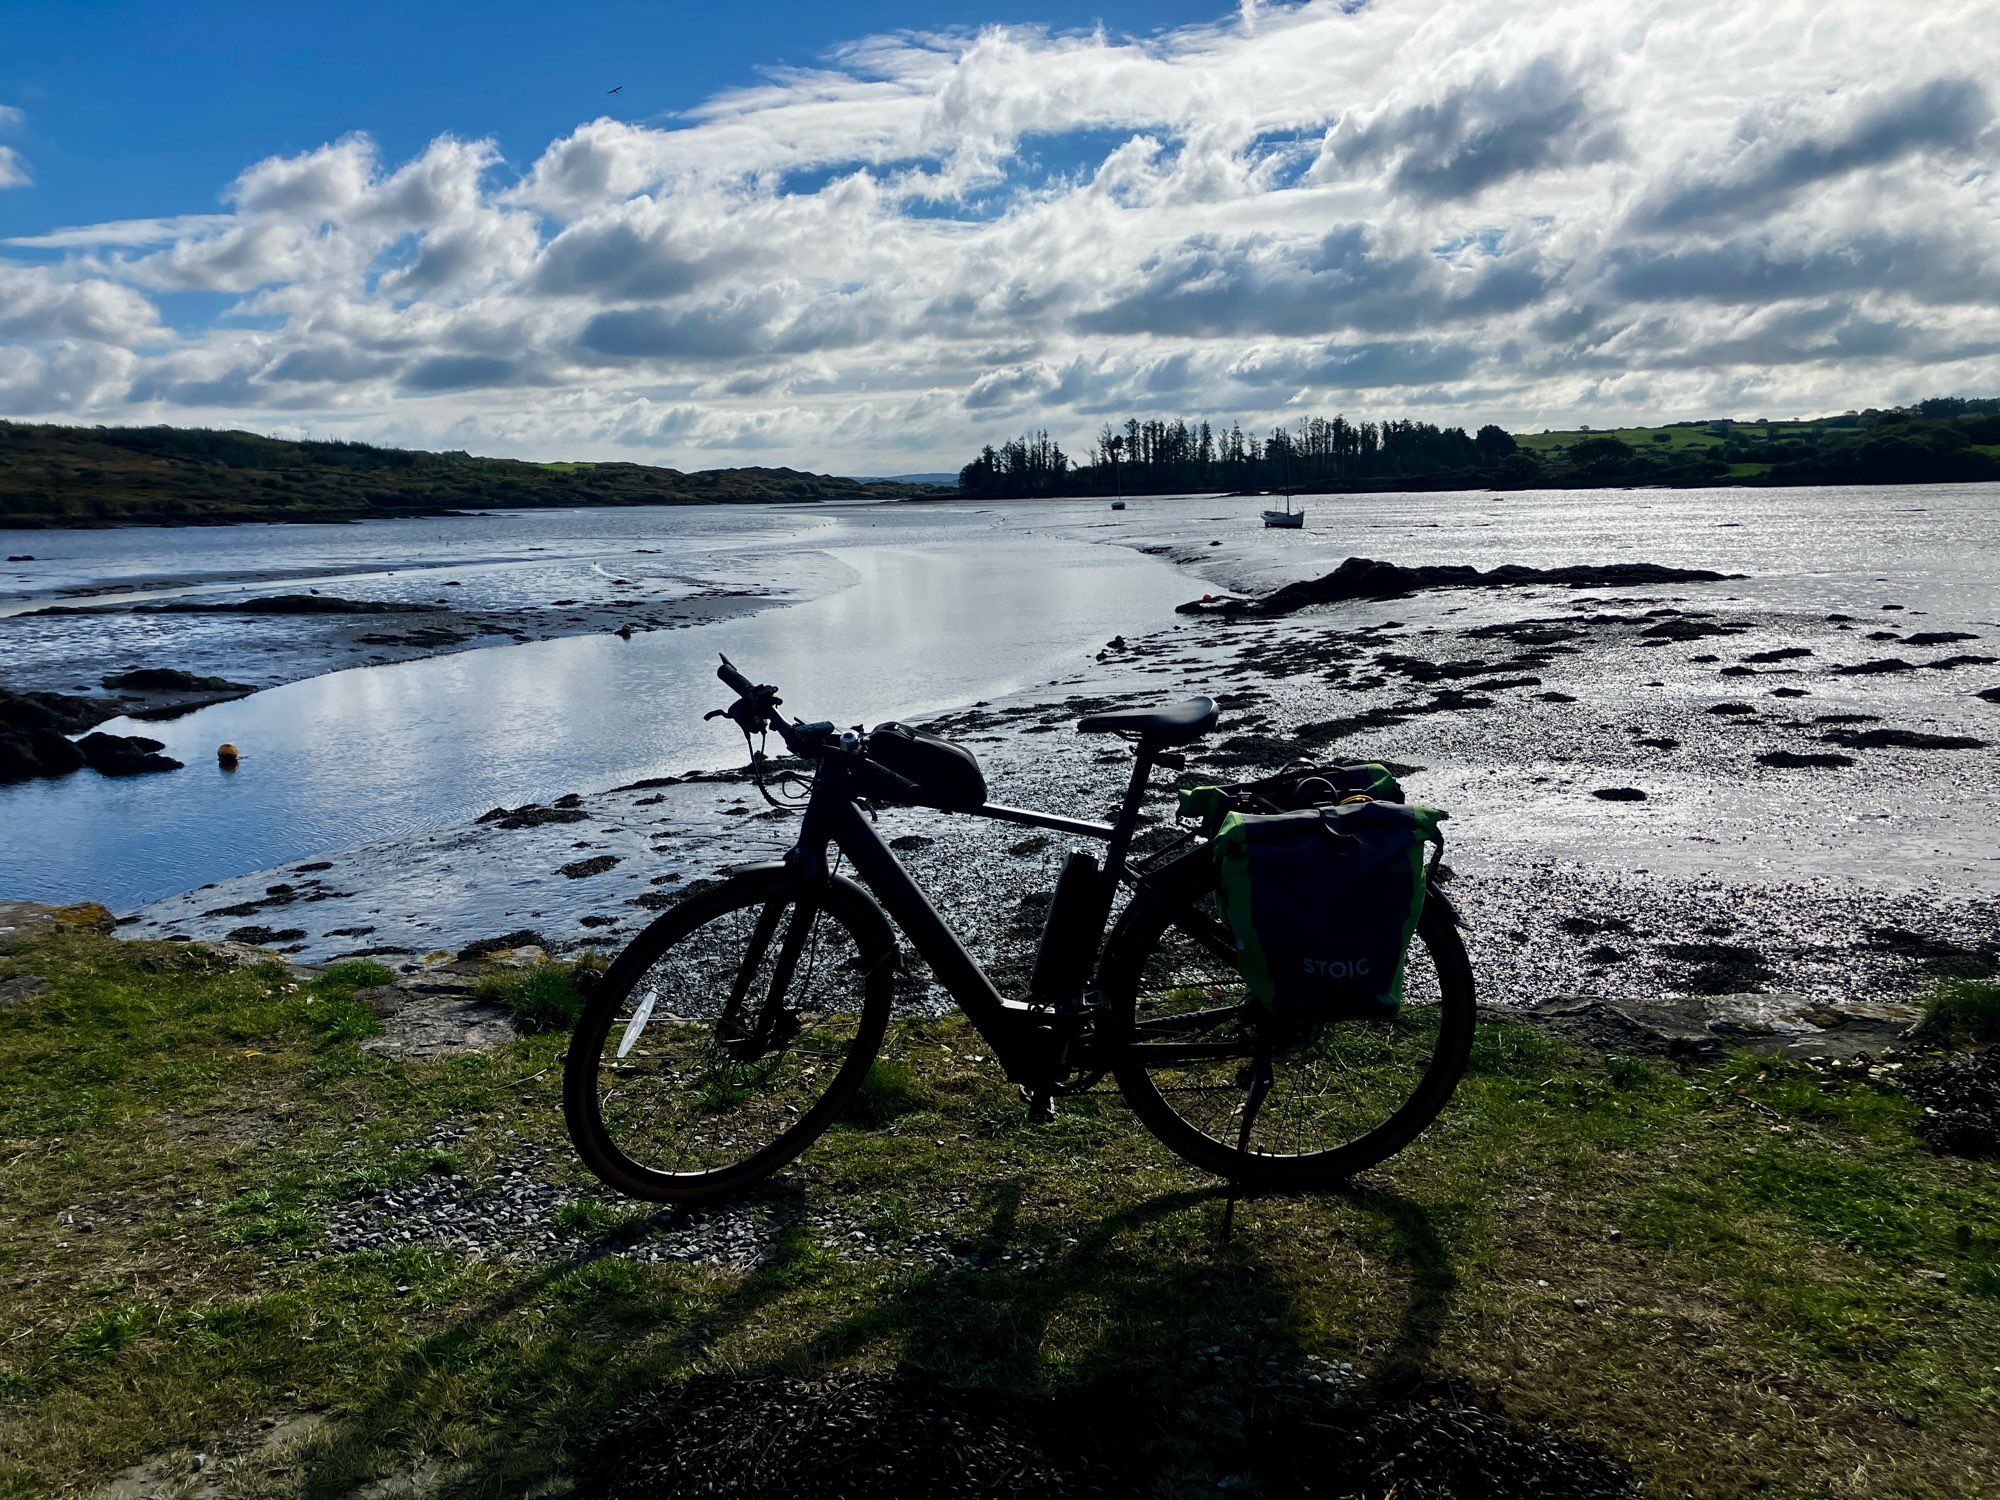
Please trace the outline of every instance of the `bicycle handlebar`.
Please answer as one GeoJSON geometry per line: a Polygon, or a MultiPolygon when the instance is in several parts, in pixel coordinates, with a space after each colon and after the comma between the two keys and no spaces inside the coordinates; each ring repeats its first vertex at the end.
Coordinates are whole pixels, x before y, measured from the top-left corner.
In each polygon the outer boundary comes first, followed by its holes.
{"type": "MultiPolygon", "coordinates": [[[[737,695],[737,702],[728,709],[712,711],[707,717],[726,716],[743,728],[747,736],[766,727],[778,734],[792,754],[813,757],[825,749],[836,731],[831,721],[808,724],[788,720],[776,710],[781,701],[775,686],[754,684],[723,655],[716,676],[737,695]]],[[[915,804],[926,804],[924,793],[916,782],[870,759],[865,770],[873,785],[872,794],[915,804]]]]}
{"type": "Polygon", "coordinates": [[[740,696],[754,698],[758,695],[756,687],[723,655],[717,673],[718,678],[740,696]]]}
{"type": "Polygon", "coordinates": [[[806,742],[799,730],[813,728],[788,722],[777,710],[782,701],[775,686],[754,684],[723,655],[716,676],[737,694],[737,701],[728,709],[713,712],[732,719],[749,735],[768,729],[776,732],[793,754],[803,753],[806,742]]]}

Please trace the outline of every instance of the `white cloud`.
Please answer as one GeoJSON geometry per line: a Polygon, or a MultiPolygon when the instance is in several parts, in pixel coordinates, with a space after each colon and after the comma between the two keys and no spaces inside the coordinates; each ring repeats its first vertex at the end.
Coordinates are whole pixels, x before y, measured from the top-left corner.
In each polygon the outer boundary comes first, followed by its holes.
{"type": "MultiPolygon", "coordinates": [[[[14,148],[0,145],[0,189],[30,185],[33,179],[26,162],[14,148]]],[[[18,107],[0,104],[0,130],[18,128],[26,117],[18,107]]]]}
{"type": "Polygon", "coordinates": [[[1390,0],[1218,3],[1214,22],[1141,36],[1016,26],[858,38],[807,69],[778,70],[659,124],[588,120],[516,167],[489,142],[440,137],[409,161],[388,161],[365,134],[253,162],[223,192],[227,210],[21,234],[0,265],[0,400],[37,410],[258,424],[285,412],[360,436],[542,455],[774,461],[869,472],[885,449],[940,467],[1031,422],[1080,439],[1105,415],[1180,411],[1261,426],[1308,409],[1542,422],[1735,409],[1817,410],[2000,381],[2000,182],[1991,171],[1999,39],[1979,0],[1913,0],[1865,8],[1691,0],[1639,9],[1617,0],[1390,0]],[[215,312],[169,333],[149,293],[208,293],[215,312]]]}

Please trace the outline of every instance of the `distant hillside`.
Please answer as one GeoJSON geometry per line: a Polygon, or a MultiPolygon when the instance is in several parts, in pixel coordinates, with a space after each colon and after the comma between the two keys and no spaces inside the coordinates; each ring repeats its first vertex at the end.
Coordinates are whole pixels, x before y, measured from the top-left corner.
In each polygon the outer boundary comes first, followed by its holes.
{"type": "Polygon", "coordinates": [[[810,474],[782,467],[692,471],[625,463],[537,463],[385,448],[350,442],[278,440],[244,432],[164,427],[94,428],[0,423],[0,526],[98,526],[116,524],[213,524],[244,521],[328,521],[475,509],[909,498],[929,492],[927,486],[810,474]]]}
{"type": "Polygon", "coordinates": [[[1086,459],[1074,459],[1044,430],[984,450],[959,472],[958,491],[973,496],[1062,496],[1292,489],[1296,493],[1632,485],[1684,486],[1942,482],[2000,480],[2000,399],[1943,397],[1896,409],[1873,409],[1811,420],[1721,419],[1654,426],[1516,434],[1490,423],[1474,431],[1413,420],[1361,421],[1309,417],[1262,435],[1191,420],[1129,420],[1120,428],[1104,425],[1086,459]]]}

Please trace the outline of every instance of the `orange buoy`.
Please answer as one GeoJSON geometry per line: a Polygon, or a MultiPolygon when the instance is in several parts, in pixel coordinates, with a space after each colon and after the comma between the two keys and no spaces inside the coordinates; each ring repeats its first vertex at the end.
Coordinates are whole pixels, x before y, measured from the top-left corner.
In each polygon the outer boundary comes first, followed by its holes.
{"type": "Polygon", "coordinates": [[[239,763],[239,751],[233,743],[224,743],[218,747],[217,754],[218,764],[225,769],[234,769],[239,763]]]}

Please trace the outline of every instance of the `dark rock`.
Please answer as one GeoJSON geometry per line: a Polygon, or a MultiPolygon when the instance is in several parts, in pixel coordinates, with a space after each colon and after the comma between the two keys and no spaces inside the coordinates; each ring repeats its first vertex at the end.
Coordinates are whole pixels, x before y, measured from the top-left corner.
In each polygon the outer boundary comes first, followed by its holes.
{"type": "Polygon", "coordinates": [[[1557,925],[1573,935],[1585,935],[1609,932],[1630,932],[1633,924],[1625,918],[1613,916],[1605,917],[1569,916],[1560,919],[1557,925]]]}
{"type": "Polygon", "coordinates": [[[594,856],[571,862],[560,867],[558,873],[570,879],[586,878],[608,871],[620,862],[620,857],[606,854],[594,856]]]}
{"type": "Polygon", "coordinates": [[[1725,702],[1713,705],[1706,710],[1708,714],[1718,716],[1731,716],[1752,715],[1757,711],[1753,705],[1736,702],[1725,702]]]}
{"type": "Polygon", "coordinates": [[[1771,970],[1763,956],[1754,949],[1738,944],[1703,942],[1663,944],[1658,951],[1664,958],[1694,966],[1685,983],[1691,992],[1705,996],[1731,994],[1754,989],[1771,978],[1771,970]]]}
{"type": "Polygon", "coordinates": [[[1797,647],[1785,647],[1747,654],[1741,660],[1747,663],[1768,663],[1810,656],[1814,653],[1809,648],[1797,647]]]}
{"type": "Polygon", "coordinates": [[[503,829],[511,830],[553,824],[586,821],[590,814],[578,808],[561,806],[547,807],[530,803],[517,808],[496,807],[474,820],[480,824],[492,823],[503,829]]]}
{"type": "MultiPolygon", "coordinates": [[[[1642,632],[1642,636],[1658,642],[1697,640],[1715,636],[1739,635],[1748,629],[1747,625],[1704,618],[1681,617],[1661,621],[1642,632]]],[[[1718,659],[1710,656],[1708,660],[1718,659]]]]}
{"type": "Polygon", "coordinates": [[[1836,768],[1855,765],[1853,757],[1831,752],[1795,752],[1787,750],[1777,750],[1758,755],[1757,760],[1762,764],[1779,768],[1836,768]]]}
{"type": "Polygon", "coordinates": [[[55,730],[0,731],[0,783],[67,774],[81,768],[85,764],[82,752],[64,735],[55,730]]]}
{"type": "Polygon", "coordinates": [[[1641,789],[1630,787],[1610,787],[1596,789],[1591,793],[1595,798],[1608,801],[1633,802],[1648,800],[1648,794],[1641,789]]]}
{"type": "Polygon", "coordinates": [[[478,940],[460,949],[457,955],[458,962],[477,962],[498,953],[524,947],[547,947],[546,940],[537,932],[530,929],[521,929],[497,937],[478,940]]]}
{"type": "Polygon", "coordinates": [[[273,929],[266,926],[252,924],[232,929],[225,933],[226,940],[258,946],[269,946],[277,943],[292,942],[305,938],[307,934],[303,929],[273,929]]]}
{"type": "Polygon", "coordinates": [[[1863,731],[1832,729],[1823,736],[1829,741],[1849,748],[1864,749],[1898,748],[1903,749],[1935,749],[1940,750],[1985,748],[1989,742],[1968,736],[1935,734],[1927,732],[1896,729],[1876,729],[1863,731]]]}
{"type": "Polygon", "coordinates": [[[10,554],[6,560],[11,563],[18,562],[28,562],[37,560],[33,554],[10,554]]]}
{"type": "Polygon", "coordinates": [[[447,612],[449,607],[441,604],[349,599],[331,595],[293,593],[216,603],[201,603],[181,601],[137,606],[135,613],[238,613],[262,615],[360,615],[447,612]]]}
{"type": "Polygon", "coordinates": [[[120,690],[178,692],[232,692],[246,695],[254,691],[252,687],[218,677],[203,676],[172,668],[141,668],[107,676],[101,679],[101,685],[108,689],[120,690]]]}
{"type": "Polygon", "coordinates": [[[1549,691],[1534,695],[1540,701],[1556,704],[1574,703],[1578,701],[1575,696],[1559,691],[1549,691]]]}
{"type": "Polygon", "coordinates": [[[121,736],[94,732],[77,741],[77,748],[91,768],[106,776],[126,776],[170,771],[182,768],[184,763],[159,753],[164,747],[162,742],[141,736],[121,736]]]}
{"type": "Polygon", "coordinates": [[[1180,613],[1206,613],[1280,615],[1310,606],[1356,599],[1393,597],[1421,591],[1452,588],[1552,586],[1577,588],[1719,581],[1731,576],[1703,569],[1672,568],[1648,563],[1581,565],[1544,569],[1510,564],[1486,570],[1454,565],[1407,566],[1352,556],[1329,575],[1289,584],[1257,600],[1213,599],[1179,605],[1180,613]]]}
{"type": "Polygon", "coordinates": [[[929,847],[936,841],[932,838],[916,834],[906,834],[891,838],[888,842],[891,849],[900,851],[913,852],[929,847]]]}
{"type": "Polygon", "coordinates": [[[66,735],[79,733],[119,713],[120,705],[114,700],[92,699],[50,692],[16,693],[0,687],[0,733],[47,730],[66,735]]]}
{"type": "Polygon", "coordinates": [[[2000,685],[1996,687],[1980,690],[1975,695],[1984,701],[1992,703],[2000,703],[2000,685]]]}
{"type": "Polygon", "coordinates": [[[1928,631],[1912,633],[1904,638],[1903,643],[1915,646],[1931,646],[1978,639],[1976,633],[1961,631],[1928,631]]]}
{"type": "Polygon", "coordinates": [[[1900,658],[1882,658],[1849,665],[1837,665],[1831,670],[1840,675],[1878,675],[1910,672],[1917,669],[1913,664],[1900,658]]]}

